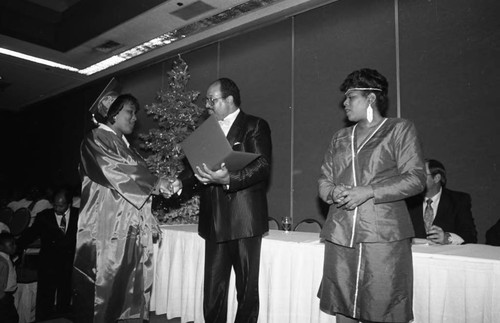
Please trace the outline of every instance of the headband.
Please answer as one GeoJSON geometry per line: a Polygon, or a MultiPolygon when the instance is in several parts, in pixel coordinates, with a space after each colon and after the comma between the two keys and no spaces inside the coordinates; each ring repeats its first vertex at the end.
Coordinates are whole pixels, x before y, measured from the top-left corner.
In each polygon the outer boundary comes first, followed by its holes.
{"type": "Polygon", "coordinates": [[[361,91],[369,91],[367,90],[374,91],[378,91],[382,92],[382,89],[376,88],[352,88],[348,89],[345,93],[345,95],[346,95],[352,91],[358,90],[361,91]]]}

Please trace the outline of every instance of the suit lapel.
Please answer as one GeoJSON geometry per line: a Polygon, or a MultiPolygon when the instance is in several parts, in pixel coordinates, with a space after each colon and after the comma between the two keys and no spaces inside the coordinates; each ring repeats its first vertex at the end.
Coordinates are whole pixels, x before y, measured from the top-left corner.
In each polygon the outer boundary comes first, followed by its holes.
{"type": "Polygon", "coordinates": [[[238,138],[242,138],[242,132],[244,129],[244,127],[246,116],[242,110],[241,109],[238,115],[232,125],[227,135],[227,139],[231,147],[232,147],[237,140],[238,138]]]}
{"type": "Polygon", "coordinates": [[[49,219],[50,223],[51,226],[59,228],[59,226],[57,222],[57,216],[54,209],[53,211],[52,209],[50,220],[49,219]]]}
{"type": "Polygon", "coordinates": [[[78,215],[79,210],[75,208],[71,207],[70,210],[70,212],[69,223],[68,223],[66,232],[68,233],[69,231],[76,230],[77,227],[78,215]]]}
{"type": "Polygon", "coordinates": [[[434,221],[434,223],[438,224],[444,216],[446,214],[448,214],[450,205],[451,203],[449,196],[446,190],[446,189],[443,188],[439,204],[437,209],[436,214],[434,221]]]}

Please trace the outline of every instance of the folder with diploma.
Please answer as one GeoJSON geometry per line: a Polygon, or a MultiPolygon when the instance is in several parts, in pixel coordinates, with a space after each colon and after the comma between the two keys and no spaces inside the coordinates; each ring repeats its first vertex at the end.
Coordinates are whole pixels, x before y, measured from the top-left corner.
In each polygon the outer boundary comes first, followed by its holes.
{"type": "Polygon", "coordinates": [[[230,171],[235,171],[244,167],[255,159],[260,156],[259,154],[239,151],[234,151],[227,140],[214,115],[205,120],[192,134],[180,144],[194,172],[196,172],[196,166],[203,168],[203,162],[209,169],[213,171],[220,169],[222,163],[225,163],[226,168],[230,171]]]}

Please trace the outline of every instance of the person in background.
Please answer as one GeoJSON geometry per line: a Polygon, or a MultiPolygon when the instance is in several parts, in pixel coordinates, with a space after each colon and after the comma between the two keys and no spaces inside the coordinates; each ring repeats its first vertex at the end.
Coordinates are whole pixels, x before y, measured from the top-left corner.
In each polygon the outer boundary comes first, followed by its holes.
{"type": "Polygon", "coordinates": [[[2,232],[0,235],[0,320],[4,323],[18,323],[19,317],[14,302],[14,297],[13,295],[17,288],[17,278],[15,269],[10,257],[16,253],[16,246],[14,237],[9,232],[2,232]]]}
{"type": "Polygon", "coordinates": [[[28,191],[28,192],[22,199],[9,203],[8,206],[14,211],[15,211],[21,208],[26,208],[30,211],[31,215],[29,226],[33,224],[36,214],[46,209],[52,208],[50,201],[44,197],[40,190],[37,186],[32,186],[28,191]]]}
{"type": "Polygon", "coordinates": [[[53,198],[53,208],[47,209],[37,214],[33,225],[26,230],[17,241],[18,248],[22,250],[26,248],[38,238],[41,242],[37,273],[36,321],[41,321],[57,317],[68,316],[70,312],[71,294],[71,278],[75,249],[78,218],[78,209],[69,206],[72,199],[71,193],[66,187],[56,191],[53,198]]]}
{"type": "Polygon", "coordinates": [[[0,233],[2,232],[6,232],[10,233],[10,229],[8,225],[2,222],[0,222],[0,233]]]}
{"type": "Polygon", "coordinates": [[[495,224],[490,228],[487,230],[486,235],[486,244],[496,246],[500,246],[500,219],[499,219],[496,224],[495,224]]]}
{"type": "Polygon", "coordinates": [[[11,218],[13,212],[7,205],[9,202],[9,198],[10,192],[6,189],[2,187],[0,187],[0,233],[3,232],[10,232],[10,228],[9,226],[11,218]]]}
{"type": "Polygon", "coordinates": [[[258,158],[240,170],[230,171],[224,166],[213,172],[204,165],[203,169],[186,168],[172,184],[172,192],[177,193],[181,189],[184,196],[190,196],[195,186],[202,184],[200,188],[200,211],[198,231],[201,237],[205,239],[204,296],[203,306],[205,323],[227,323],[227,312],[228,292],[231,268],[235,271],[238,307],[235,322],[257,322],[259,311],[259,293],[258,289],[260,258],[262,235],[268,231],[267,186],[270,177],[272,144],[270,128],[265,120],[247,114],[240,109],[241,100],[239,89],[233,81],[227,78],[222,78],[212,83],[207,90],[206,107],[211,115],[215,116],[233,149],[260,154],[258,158]]]}
{"type": "Polygon", "coordinates": [[[466,243],[477,243],[477,233],[471,210],[471,198],[469,194],[447,189],[446,184],[447,180],[445,167],[441,162],[429,158],[426,162],[426,190],[421,194],[407,199],[407,203],[413,223],[416,238],[427,239],[433,243],[440,244],[452,244],[456,245],[466,243]]]}
{"type": "Polygon", "coordinates": [[[45,210],[50,209],[53,207],[51,203],[53,197],[50,193],[52,189],[48,187],[43,190],[43,194],[39,189],[35,189],[31,194],[32,199],[33,203],[27,208],[31,211],[31,216],[29,226],[31,226],[34,222],[36,215],[41,212],[45,210]]]}
{"type": "Polygon", "coordinates": [[[125,136],[132,133],[137,119],[136,114],[139,108],[139,104],[136,98],[129,94],[122,94],[116,98],[103,115],[98,113],[94,116],[100,124],[84,137],[81,146],[81,156],[80,171],[82,179],[82,188],[73,276],[74,304],[74,322],[96,322],[109,323],[121,320],[141,322],[149,318],[149,308],[153,279],[153,236],[160,233],[158,223],[151,211],[151,194],[168,189],[169,181],[151,174],[146,163],[138,152],[130,146],[125,136]]]}
{"type": "Polygon", "coordinates": [[[10,193],[10,199],[7,203],[7,207],[11,208],[13,212],[14,211],[18,209],[23,207],[27,208],[30,204],[32,200],[29,200],[27,196],[28,194],[26,189],[15,185],[10,193]]]}
{"type": "Polygon", "coordinates": [[[323,276],[318,295],[322,311],[335,316],[338,323],[351,322],[410,322],[413,318],[412,306],[413,282],[411,239],[414,234],[409,214],[404,201],[406,197],[420,193],[424,189],[425,175],[423,158],[415,126],[407,120],[383,117],[388,107],[388,83],[385,77],[374,69],[362,69],[353,72],[346,78],[339,89],[345,94],[344,107],[347,118],[354,125],[340,130],[335,133],[325,154],[318,183],[320,198],[330,205],[328,215],[320,236],[325,239],[325,252],[323,276]]]}

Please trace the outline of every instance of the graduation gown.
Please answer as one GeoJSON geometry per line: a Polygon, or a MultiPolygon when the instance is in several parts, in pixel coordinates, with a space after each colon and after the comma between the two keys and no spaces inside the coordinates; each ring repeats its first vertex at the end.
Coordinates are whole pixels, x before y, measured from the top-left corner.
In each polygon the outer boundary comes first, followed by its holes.
{"type": "Polygon", "coordinates": [[[145,162],[139,154],[129,146],[125,138],[120,138],[106,126],[102,125],[89,133],[82,142],[80,171],[82,178],[81,204],[78,227],[73,279],[75,322],[113,322],[119,319],[136,320],[141,323],[143,319],[148,319],[149,305],[153,279],[153,270],[152,257],[153,251],[152,232],[158,224],[151,212],[151,201],[149,197],[157,185],[158,178],[150,173],[145,162]]]}

